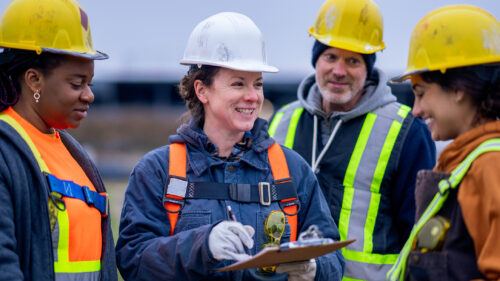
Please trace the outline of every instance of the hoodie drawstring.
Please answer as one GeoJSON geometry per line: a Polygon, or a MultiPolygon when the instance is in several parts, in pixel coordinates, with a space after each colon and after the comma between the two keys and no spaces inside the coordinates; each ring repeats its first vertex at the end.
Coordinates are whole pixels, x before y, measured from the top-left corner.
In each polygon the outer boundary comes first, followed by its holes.
{"type": "Polygon", "coordinates": [[[323,148],[320,154],[316,160],[316,151],[318,124],[317,126],[318,120],[317,115],[313,115],[314,120],[313,125],[314,123],[313,130],[313,138],[312,153],[311,166],[314,173],[317,173],[317,167],[322,159],[326,153],[326,152],[330,146],[342,122],[342,119],[339,119],[330,135],[328,140],[326,144],[323,148]]]}

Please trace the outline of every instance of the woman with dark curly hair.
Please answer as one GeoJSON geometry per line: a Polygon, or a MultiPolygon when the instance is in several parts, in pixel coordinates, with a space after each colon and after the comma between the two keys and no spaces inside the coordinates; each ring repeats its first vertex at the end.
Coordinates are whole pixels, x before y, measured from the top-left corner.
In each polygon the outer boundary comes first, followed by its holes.
{"type": "Polygon", "coordinates": [[[413,114],[425,119],[434,140],[454,140],[442,152],[433,171],[420,171],[417,177],[416,200],[416,223],[395,265],[388,274],[388,280],[470,280],[477,279],[500,280],[500,171],[500,22],[484,10],[468,5],[454,5],[438,9],[430,13],[417,24],[412,35],[407,70],[403,75],[392,80],[399,81],[410,79],[415,97],[413,114]]]}
{"type": "Polygon", "coordinates": [[[192,116],[190,123],[182,125],[170,139],[171,144],[148,153],[133,169],[125,196],[116,251],[118,267],[125,280],[341,280],[345,263],[339,250],[318,258],[296,263],[281,264],[275,269],[271,267],[262,270],[250,269],[227,272],[216,272],[220,268],[255,254],[265,245],[294,241],[299,234],[315,224],[327,238],[338,240],[339,234],[313,172],[303,159],[293,151],[280,146],[267,134],[267,122],[258,117],[264,100],[262,72],[277,72],[277,68],[267,64],[261,32],[249,18],[239,13],[225,12],[211,16],[197,25],[191,34],[181,63],[191,66],[179,85],[180,92],[192,116]],[[280,220],[266,219],[280,214],[280,220]]]}
{"type": "Polygon", "coordinates": [[[84,281],[117,280],[113,238],[111,232],[106,191],[95,166],[83,149],[64,129],[77,128],[86,116],[94,97],[90,87],[94,74],[94,60],[107,59],[108,55],[98,52],[93,48],[87,15],[76,1],[26,0],[14,0],[7,7],[0,20],[0,259],[0,280],[59,280],[80,280],[84,281]]]}

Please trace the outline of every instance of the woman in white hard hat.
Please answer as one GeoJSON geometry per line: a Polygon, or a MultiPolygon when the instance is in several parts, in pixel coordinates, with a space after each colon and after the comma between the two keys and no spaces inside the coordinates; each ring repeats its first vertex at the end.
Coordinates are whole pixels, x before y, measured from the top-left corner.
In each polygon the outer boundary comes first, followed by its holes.
{"type": "Polygon", "coordinates": [[[500,172],[500,46],[500,22],[489,13],[477,7],[466,5],[454,5],[440,8],[426,15],[416,26],[412,35],[406,72],[393,80],[399,81],[410,79],[415,96],[413,114],[424,119],[428,125],[434,140],[453,140],[441,153],[433,171],[422,171],[418,174],[416,193],[417,221],[396,263],[387,276],[391,280],[500,280],[500,172]]]}
{"type": "Polygon", "coordinates": [[[115,258],[105,188],[94,164],[79,144],[64,129],[77,128],[86,116],[94,95],[89,87],[94,75],[94,60],[107,59],[107,55],[94,50],[87,15],[76,1],[26,0],[14,0],[7,7],[0,20],[0,198],[0,280],[117,280],[115,258]]]}
{"type": "Polygon", "coordinates": [[[117,245],[117,262],[123,277],[130,280],[285,280],[340,280],[343,273],[344,261],[339,251],[308,261],[295,264],[283,264],[275,268],[251,269],[216,273],[217,269],[256,254],[266,244],[277,244],[296,240],[297,234],[316,224],[326,238],[339,239],[338,230],[330,215],[314,174],[302,158],[291,150],[279,146],[267,133],[267,122],[258,118],[263,102],[263,83],[262,72],[278,72],[276,68],[267,64],[261,32],[249,18],[241,14],[225,12],[210,17],[198,24],[191,34],[181,63],[191,67],[180,83],[180,92],[192,116],[190,122],[181,126],[175,135],[170,137],[171,144],[148,153],[133,170],[126,193],[120,225],[120,233],[117,245]],[[281,214],[281,219],[273,219],[281,214]]]}

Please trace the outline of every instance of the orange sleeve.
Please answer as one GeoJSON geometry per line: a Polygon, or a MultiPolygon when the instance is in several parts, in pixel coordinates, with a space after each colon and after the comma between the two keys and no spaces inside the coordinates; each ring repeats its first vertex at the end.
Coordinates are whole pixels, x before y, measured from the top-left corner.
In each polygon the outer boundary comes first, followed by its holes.
{"type": "Polygon", "coordinates": [[[478,260],[478,267],[480,271],[489,280],[500,280],[500,176],[500,152],[489,152],[475,159],[468,172],[462,181],[458,195],[458,200],[461,207],[464,220],[468,230],[472,238],[478,260]]]}

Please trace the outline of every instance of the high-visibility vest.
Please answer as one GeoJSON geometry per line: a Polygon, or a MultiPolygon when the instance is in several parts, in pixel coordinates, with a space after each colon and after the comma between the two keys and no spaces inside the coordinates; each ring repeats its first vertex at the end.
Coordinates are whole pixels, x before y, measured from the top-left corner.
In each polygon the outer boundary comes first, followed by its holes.
{"type": "MultiPolygon", "coordinates": [[[[167,211],[171,227],[169,235],[173,235],[178,217],[186,197],[188,181],[186,176],[187,160],[187,153],[185,144],[181,143],[174,143],[170,145],[169,158],[169,181],[164,196],[164,205],[167,211]],[[167,191],[175,188],[176,191],[167,191]],[[182,192],[177,192],[180,188],[182,192]]],[[[284,152],[278,143],[274,143],[268,150],[268,157],[272,172],[276,185],[276,191],[278,191],[280,185],[289,187],[294,189],[292,193],[295,192],[294,197],[280,198],[280,204],[286,216],[291,229],[290,241],[295,241],[297,237],[297,214],[299,210],[299,205],[296,193],[295,186],[290,187],[291,180],[284,152]]],[[[258,186],[261,204],[270,204],[271,201],[275,201],[270,194],[276,194],[276,192],[271,192],[272,188],[269,183],[260,183],[258,186]]],[[[218,183],[210,183],[205,185],[205,189],[215,185],[218,183]]],[[[193,186],[197,183],[189,183],[193,186]]],[[[192,196],[188,198],[196,198],[196,196],[192,196]]]]}
{"type": "Polygon", "coordinates": [[[387,274],[387,280],[395,281],[398,280],[404,280],[407,261],[412,247],[415,243],[418,234],[427,221],[434,216],[440,211],[447,199],[450,192],[449,191],[457,188],[473,162],[475,159],[484,153],[492,151],[500,151],[500,138],[495,138],[486,141],[481,144],[470,153],[451,173],[449,178],[441,180],[438,186],[439,190],[414,226],[409,237],[404,246],[395,264],[387,274]]]}
{"type": "Polygon", "coordinates": [[[52,191],[50,196],[49,205],[49,213],[57,214],[57,221],[56,228],[52,232],[52,239],[57,245],[57,250],[54,251],[54,271],[58,280],[98,280],[101,268],[101,260],[89,261],[69,261],[69,221],[67,211],[63,205],[62,196],[76,198],[82,200],[81,197],[88,197],[88,205],[95,199],[97,204],[94,207],[101,211],[101,214],[106,215],[107,209],[107,194],[99,194],[90,190],[85,191],[82,186],[79,186],[69,181],[63,181],[58,179],[51,175],[49,170],[38,150],[29,136],[22,126],[12,117],[4,113],[0,113],[0,119],[10,125],[23,139],[29,147],[39,166],[42,173],[46,174],[49,185],[49,188],[53,187],[61,192],[52,191]],[[66,193],[62,191],[66,188],[66,193]],[[75,192],[78,188],[79,192],[75,192]],[[70,193],[74,195],[65,194],[70,193]]]}
{"type": "MultiPolygon", "coordinates": [[[[391,103],[366,114],[357,137],[352,139],[354,146],[343,179],[343,194],[339,216],[338,225],[341,240],[357,239],[357,241],[341,249],[346,261],[346,269],[343,280],[384,280],[386,274],[399,256],[395,253],[377,253],[373,251],[374,245],[374,234],[375,226],[382,202],[382,192],[384,175],[400,132],[406,134],[408,130],[402,131],[403,125],[408,126],[414,117],[408,114],[412,110],[408,106],[395,103],[391,103]],[[354,216],[352,210],[357,210],[354,216]]],[[[299,102],[294,102],[286,106],[275,115],[269,128],[269,134],[278,142],[294,150],[298,146],[304,147],[304,143],[297,143],[296,135],[301,139],[305,137],[313,137],[297,128],[310,127],[300,123],[302,118],[306,118],[303,108],[299,102]]],[[[322,161],[327,161],[328,151],[322,161]]],[[[336,145],[335,139],[330,148],[336,145]]]]}

